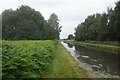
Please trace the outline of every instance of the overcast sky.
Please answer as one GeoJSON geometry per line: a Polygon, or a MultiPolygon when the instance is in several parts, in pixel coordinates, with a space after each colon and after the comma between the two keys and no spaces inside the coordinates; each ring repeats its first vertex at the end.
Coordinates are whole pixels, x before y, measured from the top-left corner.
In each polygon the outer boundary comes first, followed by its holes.
{"type": "Polygon", "coordinates": [[[0,0],[0,14],[3,10],[8,9],[10,9],[11,8],[15,10],[19,6],[23,5],[27,5],[33,8],[38,11],[40,11],[46,20],[49,18],[50,14],[55,13],[56,13],[60,21],[60,25],[63,26],[62,31],[60,37],[61,38],[68,38],[66,37],[70,34],[74,34],[74,28],[78,26],[77,25],[85,20],[85,17],[86,19],[88,15],[91,15],[95,13],[102,13],[107,11],[107,7],[113,7],[115,6],[115,2],[119,1],[117,0],[0,0]]]}

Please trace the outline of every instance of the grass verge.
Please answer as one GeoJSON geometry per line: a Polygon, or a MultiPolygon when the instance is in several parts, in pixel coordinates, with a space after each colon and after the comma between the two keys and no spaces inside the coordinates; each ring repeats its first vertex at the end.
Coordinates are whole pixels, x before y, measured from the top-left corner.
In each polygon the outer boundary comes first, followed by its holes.
{"type": "Polygon", "coordinates": [[[120,51],[120,46],[116,46],[118,45],[114,46],[116,45],[110,45],[112,44],[108,45],[108,43],[106,44],[95,43],[94,41],[94,43],[90,42],[77,41],[73,40],[65,40],[65,42],[70,43],[76,45],[78,45],[86,47],[93,47],[104,50],[111,51],[114,53],[118,54],[120,51]]]}
{"type": "Polygon", "coordinates": [[[52,68],[51,72],[49,72],[49,74],[44,77],[47,78],[88,78],[89,77],[86,71],[82,69],[72,56],[70,54],[64,47],[60,42],[58,45],[58,47],[55,54],[55,58],[53,62],[53,65],[51,66],[52,68]]]}

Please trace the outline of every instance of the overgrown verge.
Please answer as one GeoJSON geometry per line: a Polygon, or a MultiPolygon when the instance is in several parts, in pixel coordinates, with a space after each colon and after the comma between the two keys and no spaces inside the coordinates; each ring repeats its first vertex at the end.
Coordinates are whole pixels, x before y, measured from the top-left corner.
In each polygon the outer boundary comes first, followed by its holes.
{"type": "Polygon", "coordinates": [[[49,69],[52,64],[52,62],[54,58],[55,54],[54,54],[57,47],[57,41],[49,41],[51,40],[43,41],[36,41],[38,40],[31,41],[33,40],[29,41],[28,40],[24,41],[3,41],[2,44],[2,72],[3,72],[2,74],[3,78],[41,78],[48,73],[50,69],[49,69]]]}
{"type": "Polygon", "coordinates": [[[84,46],[89,47],[93,47],[104,50],[111,51],[114,53],[118,54],[120,52],[120,48],[119,43],[117,46],[117,42],[109,42],[111,43],[107,42],[105,42],[99,41],[101,42],[95,41],[81,41],[69,40],[65,40],[65,42],[70,43],[76,45],[84,46]]]}

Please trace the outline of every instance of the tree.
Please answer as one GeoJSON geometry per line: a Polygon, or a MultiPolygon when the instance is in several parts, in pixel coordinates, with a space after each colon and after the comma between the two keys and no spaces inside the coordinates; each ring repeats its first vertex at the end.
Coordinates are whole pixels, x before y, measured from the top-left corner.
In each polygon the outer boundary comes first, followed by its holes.
{"type": "Polygon", "coordinates": [[[110,8],[108,9],[108,13],[104,13],[100,14],[98,13],[88,16],[85,20],[85,21],[78,25],[75,29],[75,40],[81,41],[90,40],[106,41],[120,41],[120,2],[119,0],[116,4],[115,8],[114,9],[110,8]]]}
{"type": "Polygon", "coordinates": [[[120,34],[119,36],[120,32],[120,2],[119,0],[116,4],[115,8],[114,9],[114,10],[109,11],[108,15],[109,13],[109,21],[108,25],[109,29],[108,27],[109,32],[108,30],[108,36],[109,36],[111,40],[116,40],[120,41],[120,34]]]}
{"type": "Polygon", "coordinates": [[[69,34],[68,37],[68,39],[74,39],[74,36],[71,34],[69,34]]]}
{"type": "Polygon", "coordinates": [[[99,25],[98,26],[98,33],[97,40],[100,41],[105,41],[109,38],[107,37],[108,23],[108,14],[104,13],[102,15],[101,13],[100,21],[98,21],[99,25]]]}
{"type": "Polygon", "coordinates": [[[0,39],[2,39],[2,16],[0,14],[0,39]]]}
{"type": "Polygon", "coordinates": [[[49,19],[48,20],[48,24],[53,28],[54,28],[53,32],[55,39],[59,39],[59,37],[61,30],[62,26],[59,26],[59,21],[57,16],[54,12],[53,14],[51,14],[49,19]]]}
{"type": "Polygon", "coordinates": [[[35,40],[52,39],[59,39],[59,32],[61,31],[61,27],[59,27],[59,20],[58,20],[56,15],[55,14],[51,15],[51,16],[48,22],[46,21],[40,12],[36,11],[28,6],[24,5],[22,5],[22,6],[18,8],[14,11],[15,10],[10,9],[3,11],[1,15],[2,15],[3,19],[3,24],[2,28],[3,32],[2,37],[3,35],[3,39],[12,40],[35,40]]]}
{"type": "Polygon", "coordinates": [[[11,9],[7,9],[9,10],[5,10],[1,15],[2,15],[2,39],[9,39],[7,38],[12,39],[13,39],[14,35],[15,37],[14,30],[15,23],[14,20],[15,22],[14,17],[14,11],[11,9]]]}

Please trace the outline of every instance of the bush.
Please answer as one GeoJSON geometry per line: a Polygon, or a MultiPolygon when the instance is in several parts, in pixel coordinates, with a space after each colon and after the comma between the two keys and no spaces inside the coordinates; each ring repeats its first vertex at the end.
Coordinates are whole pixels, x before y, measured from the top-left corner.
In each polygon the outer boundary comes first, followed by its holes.
{"type": "Polygon", "coordinates": [[[49,70],[50,65],[51,66],[53,58],[54,60],[54,55],[57,44],[57,42],[55,41],[49,41],[51,40],[43,41],[36,41],[38,40],[32,41],[33,40],[29,41],[28,40],[24,41],[3,41],[2,48],[2,72],[3,78],[36,78],[43,77],[49,70]]]}

